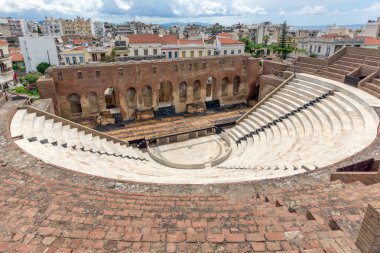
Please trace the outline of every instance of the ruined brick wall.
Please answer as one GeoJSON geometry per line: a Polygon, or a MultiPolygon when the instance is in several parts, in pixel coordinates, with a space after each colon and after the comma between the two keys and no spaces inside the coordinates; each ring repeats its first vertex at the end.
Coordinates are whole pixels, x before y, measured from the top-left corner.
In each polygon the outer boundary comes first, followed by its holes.
{"type": "Polygon", "coordinates": [[[284,82],[284,80],[273,76],[267,75],[263,75],[259,77],[259,82],[260,86],[259,91],[259,96],[258,101],[259,101],[266,97],[265,96],[271,92],[284,82]]]}
{"type": "Polygon", "coordinates": [[[259,72],[259,60],[244,56],[232,56],[176,60],[102,64],[92,64],[81,66],[66,66],[51,68],[51,78],[43,78],[38,81],[38,87],[42,98],[52,98],[58,115],[70,119],[77,117],[88,117],[99,111],[106,111],[105,90],[111,86],[115,93],[116,106],[120,109],[124,119],[131,119],[135,117],[136,110],[141,111],[152,109],[157,110],[160,106],[174,105],[177,112],[185,112],[187,104],[219,99],[222,105],[229,105],[237,103],[246,102],[249,92],[254,88],[259,72]],[[76,94],[80,97],[81,114],[72,115],[72,108],[69,98],[70,94],[76,94]],[[160,95],[160,87],[171,87],[164,89],[170,92],[170,100],[160,104],[160,97],[168,98],[167,94],[160,95]],[[179,85],[186,82],[186,98],[180,97],[179,85]],[[209,91],[206,99],[206,85],[210,76],[213,81],[211,90],[212,96],[209,91]],[[198,81],[200,89],[199,96],[193,90],[198,81]],[[234,87],[234,80],[240,80],[238,92],[234,87]],[[97,99],[94,104],[94,93],[97,99]]]}
{"type": "Polygon", "coordinates": [[[352,183],[357,181],[361,182],[366,185],[370,185],[375,184],[380,182],[380,173],[378,172],[339,172],[335,173],[332,173],[331,176],[330,181],[335,181],[340,180],[345,183],[352,183]]]}

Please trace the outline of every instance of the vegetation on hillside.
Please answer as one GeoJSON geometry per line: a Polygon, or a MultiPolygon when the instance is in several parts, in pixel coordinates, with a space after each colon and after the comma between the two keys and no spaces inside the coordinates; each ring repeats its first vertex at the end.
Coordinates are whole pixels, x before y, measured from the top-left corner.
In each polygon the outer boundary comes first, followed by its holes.
{"type": "Polygon", "coordinates": [[[20,80],[21,85],[12,89],[12,91],[18,94],[22,94],[37,98],[39,97],[39,93],[37,88],[37,84],[36,83],[39,77],[41,77],[41,73],[37,72],[35,73],[29,73],[22,77],[21,76],[19,82],[20,80]]]}

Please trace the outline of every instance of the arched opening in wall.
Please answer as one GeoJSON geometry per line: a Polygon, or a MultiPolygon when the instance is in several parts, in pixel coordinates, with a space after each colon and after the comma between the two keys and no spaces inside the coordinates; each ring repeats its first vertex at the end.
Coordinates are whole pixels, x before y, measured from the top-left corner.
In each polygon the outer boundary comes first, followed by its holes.
{"type": "Polygon", "coordinates": [[[221,91],[222,96],[228,96],[228,87],[229,81],[228,77],[224,77],[222,80],[222,93],[221,91]]]}
{"type": "Polygon", "coordinates": [[[179,86],[179,100],[181,103],[185,103],[187,100],[187,83],[185,82],[181,82],[179,86]]]}
{"type": "Polygon", "coordinates": [[[144,87],[142,91],[143,99],[143,105],[146,107],[150,107],[154,104],[153,103],[152,88],[148,85],[144,87]]]}
{"type": "Polygon", "coordinates": [[[206,101],[209,101],[213,100],[213,90],[216,85],[216,78],[212,77],[208,77],[206,84],[206,101]]]}
{"type": "Polygon", "coordinates": [[[94,92],[90,92],[88,95],[88,101],[91,114],[92,113],[98,113],[99,111],[99,106],[98,97],[96,93],[94,92]]]}
{"type": "Polygon", "coordinates": [[[115,92],[114,88],[110,87],[106,89],[104,95],[105,95],[106,109],[111,109],[116,108],[116,99],[115,92]]]}
{"type": "Polygon", "coordinates": [[[159,107],[171,106],[172,104],[172,85],[170,81],[164,81],[160,83],[159,96],[159,107]]]}
{"type": "Polygon", "coordinates": [[[193,86],[193,100],[197,100],[201,98],[201,84],[199,80],[195,80],[197,81],[194,81],[193,86]]]}
{"type": "Polygon", "coordinates": [[[241,84],[240,78],[239,76],[235,76],[233,80],[233,94],[235,95],[239,93],[240,91],[240,82],[241,84]]]}
{"type": "Polygon", "coordinates": [[[134,88],[128,88],[127,91],[127,101],[128,107],[135,107],[137,105],[136,98],[136,89],[134,88]]]}
{"type": "Polygon", "coordinates": [[[69,98],[70,107],[72,115],[73,114],[77,114],[82,113],[82,109],[80,100],[80,96],[78,94],[74,93],[72,94],[70,94],[68,98],[69,98]]]}

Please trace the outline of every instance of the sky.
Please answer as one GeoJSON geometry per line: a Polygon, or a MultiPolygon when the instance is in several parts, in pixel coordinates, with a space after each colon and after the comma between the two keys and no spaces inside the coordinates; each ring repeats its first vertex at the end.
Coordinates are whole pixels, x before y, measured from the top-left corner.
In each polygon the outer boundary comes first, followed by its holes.
{"type": "Polygon", "coordinates": [[[364,24],[370,19],[376,19],[380,14],[380,1],[361,0],[247,0],[0,0],[0,16],[6,17],[23,18],[30,20],[43,20],[45,16],[51,16],[57,18],[72,18],[78,16],[89,18],[95,20],[119,23],[135,20],[150,23],[189,22],[219,23],[226,25],[241,23],[249,24],[270,21],[274,23],[280,23],[287,21],[289,25],[302,26],[327,25],[335,24],[340,25],[364,24]]]}

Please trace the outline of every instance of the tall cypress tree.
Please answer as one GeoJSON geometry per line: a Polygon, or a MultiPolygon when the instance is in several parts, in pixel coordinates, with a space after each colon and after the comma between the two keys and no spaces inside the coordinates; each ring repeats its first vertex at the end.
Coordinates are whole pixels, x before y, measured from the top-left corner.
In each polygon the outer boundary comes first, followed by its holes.
{"type": "Polygon", "coordinates": [[[279,39],[277,51],[279,52],[284,60],[287,58],[288,54],[294,51],[292,46],[291,43],[291,39],[288,35],[288,28],[286,22],[286,21],[282,24],[281,28],[281,32],[280,39],[279,39]]]}

